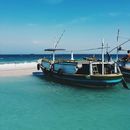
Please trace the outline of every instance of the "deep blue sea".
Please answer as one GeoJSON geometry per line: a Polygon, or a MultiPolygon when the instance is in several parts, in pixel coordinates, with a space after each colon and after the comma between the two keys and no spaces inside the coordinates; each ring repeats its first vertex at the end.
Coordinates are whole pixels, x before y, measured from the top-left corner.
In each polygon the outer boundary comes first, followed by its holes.
{"type": "MultiPolygon", "coordinates": [[[[106,89],[90,89],[72,86],[60,84],[45,80],[44,77],[38,77],[31,75],[33,76],[5,77],[1,77],[0,80],[0,130],[130,130],[130,91],[123,88],[121,84],[118,85],[112,88],[106,89]]],[[[33,62],[37,61],[38,59],[46,56],[51,57],[50,55],[0,55],[0,64],[14,63],[33,62]]],[[[70,55],[59,55],[59,58],[65,57],[66,58],[70,58],[70,55]]],[[[75,58],[79,59],[87,55],[76,55],[75,58]]],[[[128,83],[129,88],[130,87],[130,83],[128,83]]]]}
{"type": "MultiPolygon", "coordinates": [[[[46,58],[44,57],[51,59],[52,57],[52,55],[50,54],[36,54],[38,55],[34,54],[27,54],[29,55],[25,54],[16,54],[18,55],[14,54],[15,55],[11,54],[12,55],[8,54],[4,55],[5,54],[1,55],[0,56],[0,64],[9,63],[17,63],[30,62],[34,62],[41,58],[46,58]]],[[[99,54],[74,54],[74,58],[77,59],[81,59],[85,57],[90,57],[94,56],[99,59],[101,59],[101,55],[99,54]]],[[[70,54],[59,54],[55,56],[57,57],[55,58],[59,59],[66,58],[64,59],[69,59],[71,58],[70,54]]],[[[116,55],[115,56],[114,54],[110,56],[114,59],[116,58],[116,55]]],[[[122,54],[118,56],[120,57],[120,58],[124,56],[124,54],[122,54]]],[[[107,57],[106,55],[105,57],[107,57]]]]}

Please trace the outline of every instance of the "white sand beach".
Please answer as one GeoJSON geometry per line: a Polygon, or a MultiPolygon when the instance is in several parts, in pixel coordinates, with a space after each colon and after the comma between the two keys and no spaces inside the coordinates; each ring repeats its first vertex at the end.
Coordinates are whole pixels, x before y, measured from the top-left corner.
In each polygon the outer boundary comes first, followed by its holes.
{"type": "Polygon", "coordinates": [[[37,68],[37,63],[35,62],[31,62],[33,63],[20,63],[14,64],[16,63],[10,64],[1,64],[0,67],[0,77],[7,77],[20,76],[31,75],[34,73],[32,72],[37,72],[38,71],[37,68]]]}

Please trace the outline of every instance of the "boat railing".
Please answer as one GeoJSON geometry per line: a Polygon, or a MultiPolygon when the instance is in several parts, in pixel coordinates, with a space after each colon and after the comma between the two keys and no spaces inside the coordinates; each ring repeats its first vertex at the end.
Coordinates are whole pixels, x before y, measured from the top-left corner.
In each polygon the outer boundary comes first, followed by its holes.
{"type": "Polygon", "coordinates": [[[77,61],[76,60],[64,59],[57,59],[57,61],[56,59],[54,63],[60,63],[64,62],[69,63],[76,63],[77,61]]]}
{"type": "Polygon", "coordinates": [[[45,58],[44,58],[40,61],[43,62],[53,63],[51,62],[53,61],[45,58]]]}
{"type": "Polygon", "coordinates": [[[90,70],[90,75],[94,75],[99,74],[104,75],[108,74],[121,73],[119,68],[117,64],[118,63],[112,62],[104,62],[104,73],[102,73],[102,62],[90,62],[90,68],[89,72],[90,70]]]}

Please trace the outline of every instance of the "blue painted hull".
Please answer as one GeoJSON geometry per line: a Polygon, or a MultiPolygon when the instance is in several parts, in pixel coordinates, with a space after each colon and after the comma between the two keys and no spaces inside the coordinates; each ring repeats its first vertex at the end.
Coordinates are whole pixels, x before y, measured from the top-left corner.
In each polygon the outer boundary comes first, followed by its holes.
{"type": "Polygon", "coordinates": [[[58,74],[57,72],[53,72],[46,70],[42,69],[44,74],[45,74],[47,78],[52,79],[54,81],[66,84],[80,86],[92,88],[106,88],[111,87],[121,82],[122,80],[122,75],[118,75],[113,77],[114,76],[105,76],[107,77],[103,76],[102,77],[100,76],[93,76],[76,74],[72,75],[66,74],[58,74]]]}

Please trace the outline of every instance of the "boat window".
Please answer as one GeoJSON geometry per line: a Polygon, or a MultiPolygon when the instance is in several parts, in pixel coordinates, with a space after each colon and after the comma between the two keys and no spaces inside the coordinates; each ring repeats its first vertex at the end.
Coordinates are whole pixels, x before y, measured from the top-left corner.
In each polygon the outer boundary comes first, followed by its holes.
{"type": "Polygon", "coordinates": [[[82,64],[82,67],[77,70],[77,74],[89,74],[89,68],[90,70],[89,64],[82,64]]]}
{"type": "Polygon", "coordinates": [[[114,73],[114,66],[110,65],[111,64],[107,64],[105,65],[104,66],[104,73],[106,74],[110,74],[114,73]]]}
{"type": "MultiPolygon", "coordinates": [[[[109,64],[105,64],[104,67],[104,74],[113,74],[114,72],[114,65],[109,64]]],[[[98,74],[102,74],[102,64],[97,64],[97,68],[98,72],[98,74]]],[[[97,73],[93,73],[93,74],[97,74],[97,73]]],[[[94,71],[94,70],[93,69],[93,71],[94,71]]]]}

